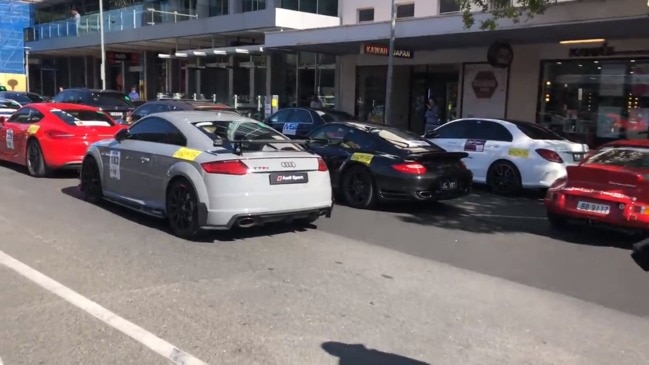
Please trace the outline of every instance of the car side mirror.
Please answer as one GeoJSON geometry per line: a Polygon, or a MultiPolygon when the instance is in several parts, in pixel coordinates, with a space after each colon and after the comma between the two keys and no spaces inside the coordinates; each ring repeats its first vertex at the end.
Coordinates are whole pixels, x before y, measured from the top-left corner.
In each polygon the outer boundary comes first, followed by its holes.
{"type": "Polygon", "coordinates": [[[129,129],[123,128],[125,129],[121,129],[116,133],[115,138],[118,142],[120,142],[129,138],[130,134],[128,130],[129,129]]]}
{"type": "Polygon", "coordinates": [[[439,136],[439,133],[433,130],[429,130],[431,131],[427,131],[424,135],[425,138],[434,138],[439,136]]]}

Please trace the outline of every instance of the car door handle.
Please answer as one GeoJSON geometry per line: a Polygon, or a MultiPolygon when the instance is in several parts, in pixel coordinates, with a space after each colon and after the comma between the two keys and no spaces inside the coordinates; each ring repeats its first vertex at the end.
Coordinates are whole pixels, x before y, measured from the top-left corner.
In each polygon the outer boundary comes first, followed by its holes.
{"type": "Polygon", "coordinates": [[[150,162],[150,158],[146,157],[140,157],[140,159],[141,163],[145,163],[150,162]]]}

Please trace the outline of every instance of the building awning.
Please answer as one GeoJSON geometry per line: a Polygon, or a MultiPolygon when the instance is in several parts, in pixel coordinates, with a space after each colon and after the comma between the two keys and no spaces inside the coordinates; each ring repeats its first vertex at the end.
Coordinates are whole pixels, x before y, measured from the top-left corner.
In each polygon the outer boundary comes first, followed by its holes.
{"type": "Polygon", "coordinates": [[[261,44],[262,45],[249,45],[241,46],[221,47],[205,49],[185,50],[179,50],[174,54],[165,54],[161,53],[157,55],[160,58],[179,58],[196,57],[219,56],[236,55],[234,54],[247,55],[260,55],[265,53],[265,45],[261,44]]]}
{"type": "MultiPolygon", "coordinates": [[[[585,5],[593,9],[591,3],[556,5],[547,10],[545,14],[516,24],[509,20],[501,20],[498,28],[493,31],[483,31],[464,28],[461,14],[454,14],[399,20],[395,31],[398,48],[412,50],[428,50],[475,47],[484,47],[498,40],[505,40],[512,44],[550,43],[570,39],[588,39],[593,37],[611,39],[628,39],[630,34],[635,38],[649,37],[646,15],[628,14],[619,11],[619,16],[601,11],[590,14],[581,13],[577,18],[569,7],[585,5]],[[607,14],[607,18],[600,15],[607,14]]],[[[359,53],[363,44],[372,43],[386,43],[390,36],[390,21],[354,24],[331,28],[324,28],[266,33],[265,42],[267,48],[283,48],[297,51],[316,52],[342,55],[359,53]]],[[[489,15],[479,13],[475,15],[477,23],[489,15]]]]}

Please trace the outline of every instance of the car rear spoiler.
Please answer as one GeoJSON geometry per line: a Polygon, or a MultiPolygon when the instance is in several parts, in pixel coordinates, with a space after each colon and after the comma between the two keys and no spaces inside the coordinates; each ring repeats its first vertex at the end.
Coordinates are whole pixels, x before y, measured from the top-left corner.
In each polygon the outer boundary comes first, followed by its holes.
{"type": "Polygon", "coordinates": [[[469,156],[469,154],[465,152],[427,152],[425,153],[414,153],[406,155],[405,158],[408,160],[412,160],[420,162],[425,162],[445,160],[460,160],[469,156]]]}
{"type": "Polygon", "coordinates": [[[245,144],[296,144],[300,145],[317,144],[326,144],[329,142],[327,140],[319,139],[305,139],[301,140],[297,139],[293,140],[260,139],[252,140],[247,139],[243,140],[237,140],[217,139],[213,141],[213,146],[222,146],[226,143],[230,143],[233,147],[234,153],[238,155],[242,155],[242,145],[245,144]]]}

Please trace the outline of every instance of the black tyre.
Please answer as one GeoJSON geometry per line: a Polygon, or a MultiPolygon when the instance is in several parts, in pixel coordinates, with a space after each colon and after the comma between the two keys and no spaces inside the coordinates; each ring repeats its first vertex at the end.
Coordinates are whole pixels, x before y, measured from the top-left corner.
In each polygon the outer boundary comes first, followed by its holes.
{"type": "Polygon", "coordinates": [[[49,175],[50,171],[45,162],[40,144],[35,140],[30,140],[27,147],[26,156],[26,164],[28,172],[31,176],[36,177],[44,177],[49,175]]]}
{"type": "Polygon", "coordinates": [[[547,216],[548,221],[553,229],[555,229],[561,231],[566,231],[569,227],[569,223],[567,218],[559,214],[548,211],[546,214],[547,216]]]}
{"type": "Polygon", "coordinates": [[[492,192],[501,195],[511,195],[517,193],[522,189],[522,185],[520,173],[516,167],[512,163],[505,161],[496,161],[489,169],[487,175],[487,183],[492,192]]]}
{"type": "Polygon", "coordinates": [[[95,159],[91,157],[86,157],[83,161],[80,174],[81,184],[81,189],[83,192],[85,200],[91,203],[96,204],[102,200],[103,196],[103,190],[101,180],[101,176],[98,165],[95,159]]]}
{"type": "Polygon", "coordinates": [[[365,167],[359,166],[353,166],[344,171],[341,181],[340,191],[345,203],[351,207],[365,209],[375,206],[377,200],[376,191],[373,178],[370,173],[365,167]]]}
{"type": "Polygon", "coordinates": [[[193,240],[197,238],[200,232],[198,208],[199,204],[197,195],[191,183],[185,179],[173,180],[167,191],[166,202],[166,211],[168,220],[172,233],[178,237],[189,240],[193,240]]]}

